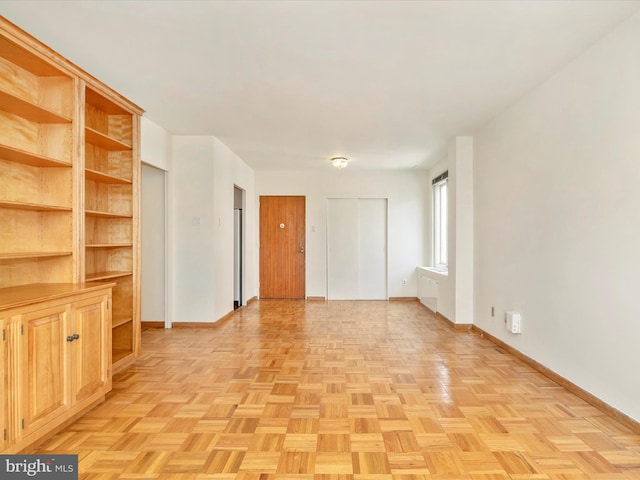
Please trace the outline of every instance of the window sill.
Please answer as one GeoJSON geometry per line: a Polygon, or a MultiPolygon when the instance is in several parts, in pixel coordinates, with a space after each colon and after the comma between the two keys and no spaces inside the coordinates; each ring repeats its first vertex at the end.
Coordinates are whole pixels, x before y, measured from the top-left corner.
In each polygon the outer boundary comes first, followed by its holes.
{"type": "Polygon", "coordinates": [[[434,267],[419,267],[421,268],[432,273],[433,273],[444,276],[448,276],[448,270],[446,269],[434,267]]]}

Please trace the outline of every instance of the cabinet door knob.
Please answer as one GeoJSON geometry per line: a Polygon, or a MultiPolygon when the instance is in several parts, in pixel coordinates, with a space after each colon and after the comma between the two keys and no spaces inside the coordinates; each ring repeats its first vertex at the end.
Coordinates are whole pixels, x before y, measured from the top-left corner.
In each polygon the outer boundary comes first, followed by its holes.
{"type": "Polygon", "coordinates": [[[68,342],[72,342],[74,340],[74,336],[72,335],[70,335],[66,337],[66,341],[68,342]]]}

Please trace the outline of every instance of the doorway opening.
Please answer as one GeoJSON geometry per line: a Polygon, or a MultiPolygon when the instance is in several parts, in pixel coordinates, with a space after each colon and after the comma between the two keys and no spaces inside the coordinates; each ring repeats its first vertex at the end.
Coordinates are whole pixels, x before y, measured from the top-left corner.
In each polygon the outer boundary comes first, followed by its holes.
{"type": "Polygon", "coordinates": [[[167,312],[167,206],[167,172],[153,166],[143,163],[141,167],[141,321],[148,325],[163,326],[170,329],[170,318],[167,312]]]}
{"type": "Polygon", "coordinates": [[[243,253],[244,249],[243,228],[244,219],[243,218],[243,212],[245,197],[245,191],[234,185],[234,310],[240,308],[244,303],[243,294],[243,253]]]}

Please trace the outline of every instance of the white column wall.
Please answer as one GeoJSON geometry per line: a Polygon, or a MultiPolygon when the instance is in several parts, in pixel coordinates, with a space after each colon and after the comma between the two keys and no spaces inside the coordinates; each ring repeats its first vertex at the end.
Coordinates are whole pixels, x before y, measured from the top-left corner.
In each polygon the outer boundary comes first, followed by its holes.
{"type": "MultiPolygon", "coordinates": [[[[246,200],[255,197],[253,170],[249,167],[226,146],[219,139],[214,139],[214,174],[213,178],[214,206],[213,265],[215,265],[214,284],[214,291],[217,299],[215,311],[216,320],[234,310],[233,302],[234,296],[233,286],[234,272],[233,262],[234,222],[234,185],[246,190],[246,200]]],[[[245,300],[257,295],[254,283],[255,275],[255,248],[250,248],[255,242],[255,229],[250,226],[244,230],[246,248],[244,257],[245,271],[243,288],[245,300]]],[[[257,215],[253,201],[248,201],[243,213],[244,218],[252,219],[257,215]]]]}
{"type": "Polygon", "coordinates": [[[215,314],[216,309],[214,237],[218,232],[218,217],[214,209],[214,141],[212,137],[194,136],[174,136],[173,140],[172,163],[174,167],[172,171],[173,201],[172,205],[173,225],[172,236],[173,242],[173,322],[214,322],[218,319],[215,314]]]}
{"type": "MultiPolygon", "coordinates": [[[[173,322],[215,322],[233,310],[233,231],[234,185],[246,190],[246,199],[255,197],[253,171],[217,138],[208,136],[174,136],[173,140],[172,159],[174,168],[172,174],[173,199],[172,208],[174,220],[171,235],[173,239],[172,251],[174,264],[172,297],[174,301],[173,322]],[[200,218],[200,225],[194,225],[194,218],[200,218]]],[[[244,290],[246,300],[257,295],[256,283],[255,226],[256,207],[252,201],[248,201],[243,214],[247,222],[245,226],[245,263],[244,290]]]]}
{"type": "Polygon", "coordinates": [[[455,138],[456,147],[455,152],[455,171],[453,176],[455,184],[455,248],[454,266],[455,292],[455,323],[462,324],[473,324],[474,307],[474,234],[473,177],[473,137],[465,136],[455,138]]]}

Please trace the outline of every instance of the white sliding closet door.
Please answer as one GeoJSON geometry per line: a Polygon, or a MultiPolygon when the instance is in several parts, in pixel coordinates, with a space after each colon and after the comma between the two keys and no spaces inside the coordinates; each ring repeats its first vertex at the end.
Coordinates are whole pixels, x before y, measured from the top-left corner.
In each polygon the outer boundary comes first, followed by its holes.
{"type": "Polygon", "coordinates": [[[328,299],[333,300],[387,300],[387,294],[387,203],[386,199],[330,199],[328,203],[327,243],[328,253],[328,299]]]}
{"type": "Polygon", "coordinates": [[[357,213],[358,204],[356,199],[330,199],[328,205],[328,223],[327,227],[328,237],[327,245],[328,251],[328,299],[337,300],[356,299],[358,295],[358,232],[357,213]]]}
{"type": "Polygon", "coordinates": [[[359,262],[358,274],[359,278],[359,292],[358,299],[365,300],[378,300],[387,299],[387,250],[386,246],[387,232],[387,221],[386,216],[387,210],[386,199],[358,199],[359,250],[358,254],[359,262]]]}

